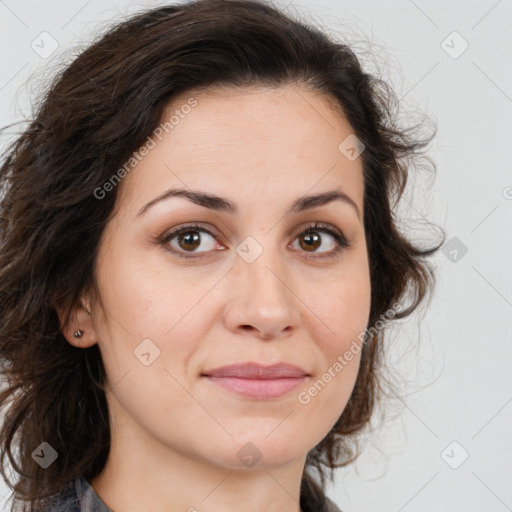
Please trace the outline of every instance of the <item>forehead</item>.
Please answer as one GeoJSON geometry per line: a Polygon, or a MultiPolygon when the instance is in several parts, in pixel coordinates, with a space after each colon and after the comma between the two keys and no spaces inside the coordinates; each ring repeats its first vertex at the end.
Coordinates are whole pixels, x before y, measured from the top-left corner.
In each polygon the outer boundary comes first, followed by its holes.
{"type": "Polygon", "coordinates": [[[189,91],[174,98],[166,107],[160,125],[159,136],[151,135],[155,145],[122,181],[124,200],[139,204],[156,196],[165,189],[178,186],[208,190],[219,195],[228,195],[231,190],[240,202],[274,198],[288,202],[298,196],[339,187],[352,196],[362,212],[364,186],[361,157],[351,161],[340,151],[339,145],[354,132],[340,109],[331,98],[295,85],[276,88],[255,87],[239,89],[225,87],[201,91],[189,91]]]}

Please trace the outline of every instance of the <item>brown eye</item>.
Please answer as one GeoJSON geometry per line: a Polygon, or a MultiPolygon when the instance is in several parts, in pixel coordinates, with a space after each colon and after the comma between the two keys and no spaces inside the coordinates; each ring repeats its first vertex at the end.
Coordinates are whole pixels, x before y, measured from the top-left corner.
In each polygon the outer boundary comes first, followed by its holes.
{"type": "Polygon", "coordinates": [[[318,223],[315,223],[300,233],[297,237],[299,241],[300,248],[305,252],[312,254],[315,257],[327,257],[337,255],[342,249],[350,246],[350,244],[343,234],[335,228],[331,227],[331,226],[318,223]],[[330,249],[319,251],[318,249],[324,244],[325,246],[325,235],[328,235],[327,240],[330,238],[334,241],[330,243],[330,249]]]}
{"type": "Polygon", "coordinates": [[[321,238],[318,234],[313,232],[308,232],[304,236],[300,235],[302,242],[300,243],[301,247],[307,251],[307,252],[311,252],[317,249],[321,244],[321,238]]]}
{"type": "MultiPolygon", "coordinates": [[[[185,258],[202,257],[203,253],[212,252],[217,246],[217,250],[223,250],[226,248],[216,243],[217,236],[212,233],[209,229],[198,224],[179,227],[164,235],[159,239],[159,243],[165,246],[167,250],[175,254],[179,257],[185,258]],[[202,250],[197,249],[202,246],[202,250]],[[208,248],[208,241],[210,245],[208,248]]],[[[316,258],[334,257],[344,248],[349,247],[350,243],[346,239],[341,231],[329,225],[317,223],[309,226],[297,236],[295,240],[299,239],[300,250],[307,253],[316,258]],[[330,238],[332,243],[327,244],[330,238]],[[325,250],[318,250],[321,248],[325,250]]]]}
{"type": "Polygon", "coordinates": [[[189,225],[178,228],[163,236],[160,242],[162,245],[166,245],[169,250],[181,257],[193,257],[195,253],[209,252],[215,248],[216,244],[215,236],[207,229],[199,225],[189,225]],[[197,250],[200,246],[204,250],[197,250]]]}
{"type": "Polygon", "coordinates": [[[189,249],[194,250],[200,245],[200,237],[197,231],[187,231],[179,234],[177,238],[178,242],[177,242],[180,247],[189,250],[189,249]]]}

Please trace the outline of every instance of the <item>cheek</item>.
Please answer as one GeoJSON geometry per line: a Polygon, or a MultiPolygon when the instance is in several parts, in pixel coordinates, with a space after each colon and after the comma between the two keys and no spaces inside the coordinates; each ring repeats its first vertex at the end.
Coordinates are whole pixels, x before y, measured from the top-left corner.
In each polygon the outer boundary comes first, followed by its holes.
{"type": "Polygon", "coordinates": [[[192,276],[182,269],[170,272],[168,268],[162,268],[162,264],[140,256],[141,252],[131,254],[129,248],[120,251],[122,244],[118,242],[117,250],[105,255],[98,269],[98,281],[103,304],[105,309],[105,317],[96,330],[106,369],[112,380],[118,379],[134,366],[139,369],[140,363],[136,358],[138,353],[147,349],[158,356],[154,363],[168,367],[175,367],[187,360],[197,347],[199,340],[205,337],[209,328],[207,310],[208,301],[201,301],[209,289],[204,283],[208,283],[207,277],[200,278],[192,276]]]}
{"type": "Polygon", "coordinates": [[[316,340],[324,357],[324,382],[334,382],[329,386],[334,387],[340,386],[340,390],[351,386],[351,383],[355,381],[359,367],[360,355],[364,333],[366,329],[369,315],[369,296],[361,292],[357,294],[352,294],[348,297],[341,297],[336,301],[332,301],[327,308],[323,320],[326,325],[324,331],[325,335],[316,340]]]}
{"type": "Polygon", "coordinates": [[[298,403],[307,410],[316,412],[309,415],[312,431],[323,431],[327,426],[332,427],[344,410],[353,391],[359,370],[363,336],[368,324],[371,294],[369,284],[362,280],[346,282],[329,288],[322,293],[311,298],[311,308],[318,316],[310,315],[311,323],[309,327],[313,339],[320,351],[322,358],[319,372],[304,391],[298,398],[298,403]]]}
{"type": "Polygon", "coordinates": [[[143,337],[149,337],[150,333],[161,333],[165,323],[167,330],[173,325],[173,317],[177,315],[181,308],[179,307],[187,293],[180,285],[175,278],[163,273],[146,254],[131,243],[125,242],[120,235],[107,250],[98,259],[98,281],[103,303],[108,313],[106,319],[109,324],[116,324],[112,328],[124,330],[124,334],[136,339],[143,337]]]}
{"type": "Polygon", "coordinates": [[[311,321],[315,323],[309,328],[313,338],[317,337],[317,342],[321,343],[325,352],[332,359],[333,355],[345,350],[348,344],[367,328],[371,304],[371,288],[368,276],[355,274],[351,277],[331,280],[314,293],[310,295],[307,303],[315,315],[310,315],[311,321]]]}
{"type": "Polygon", "coordinates": [[[313,407],[323,412],[315,428],[322,429],[321,421],[334,425],[348,402],[357,378],[361,356],[362,341],[368,324],[371,302],[371,288],[368,274],[355,272],[349,277],[341,278],[310,297],[308,304],[316,314],[309,315],[310,321],[309,330],[322,356],[321,370],[298,401],[306,407],[313,407]]]}

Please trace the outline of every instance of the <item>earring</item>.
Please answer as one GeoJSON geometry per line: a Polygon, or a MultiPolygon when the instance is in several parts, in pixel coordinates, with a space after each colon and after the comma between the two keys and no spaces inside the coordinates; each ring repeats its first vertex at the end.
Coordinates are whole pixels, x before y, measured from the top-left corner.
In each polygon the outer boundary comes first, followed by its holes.
{"type": "Polygon", "coordinates": [[[75,331],[74,336],[76,338],[77,338],[81,337],[84,333],[84,331],[80,329],[79,329],[75,331]]]}

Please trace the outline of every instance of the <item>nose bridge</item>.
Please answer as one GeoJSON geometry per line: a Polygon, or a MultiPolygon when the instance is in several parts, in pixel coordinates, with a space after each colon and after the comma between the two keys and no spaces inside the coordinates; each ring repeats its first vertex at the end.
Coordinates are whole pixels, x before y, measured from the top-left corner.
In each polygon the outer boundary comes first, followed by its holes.
{"type": "Polygon", "coordinates": [[[233,268],[235,280],[234,285],[237,289],[233,295],[233,302],[230,307],[231,313],[236,313],[229,318],[236,321],[237,327],[244,326],[251,326],[267,336],[277,336],[286,329],[296,324],[299,317],[298,305],[292,291],[294,286],[290,282],[289,273],[280,250],[279,242],[270,236],[255,237],[247,236],[236,249],[237,255],[233,268]]]}
{"type": "Polygon", "coordinates": [[[258,236],[258,238],[249,235],[237,248],[237,253],[238,257],[235,265],[238,266],[238,270],[243,274],[243,280],[249,284],[252,291],[259,294],[268,292],[269,298],[274,295],[273,300],[277,298],[282,299],[286,293],[283,281],[286,273],[285,266],[281,260],[283,256],[280,252],[278,241],[273,240],[271,236],[258,236]]]}

